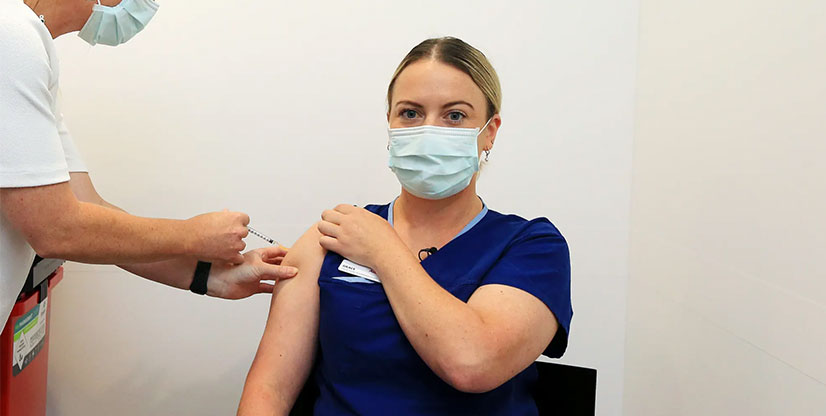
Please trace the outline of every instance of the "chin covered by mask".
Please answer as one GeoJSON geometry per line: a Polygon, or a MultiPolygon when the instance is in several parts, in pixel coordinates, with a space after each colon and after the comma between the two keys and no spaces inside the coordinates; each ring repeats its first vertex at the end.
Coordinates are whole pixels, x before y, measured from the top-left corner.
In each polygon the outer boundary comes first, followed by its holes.
{"type": "Polygon", "coordinates": [[[124,43],[133,37],[145,27],[155,14],[159,6],[154,0],[123,0],[117,5],[112,7],[101,5],[98,0],[98,4],[94,5],[91,15],[77,36],[92,45],[100,44],[115,46],[124,43]]]}
{"type": "Polygon", "coordinates": [[[443,127],[429,125],[406,128],[389,129],[389,166],[405,189],[417,197],[434,200],[447,198],[456,194],[466,188],[479,168],[479,161],[477,145],[477,137],[490,123],[490,119],[482,129],[443,127]]]}

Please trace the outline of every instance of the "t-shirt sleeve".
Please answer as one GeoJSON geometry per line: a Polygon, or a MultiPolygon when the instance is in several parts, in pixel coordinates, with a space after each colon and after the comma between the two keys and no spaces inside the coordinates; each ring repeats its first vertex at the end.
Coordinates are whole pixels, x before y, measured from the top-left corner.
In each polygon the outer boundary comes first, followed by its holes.
{"type": "Polygon", "coordinates": [[[62,113],[58,113],[58,131],[62,146],[66,163],[68,167],[68,172],[88,172],[88,169],[64,121],[62,113]]]}
{"type": "Polygon", "coordinates": [[[5,24],[0,30],[0,75],[0,150],[0,187],[20,187],[39,186],[62,182],[69,180],[67,166],[55,116],[52,94],[49,89],[52,75],[49,58],[38,33],[31,28],[5,24]]]}
{"type": "Polygon", "coordinates": [[[553,358],[561,357],[567,348],[568,338],[572,316],[570,281],[571,280],[570,257],[567,243],[564,238],[549,221],[542,219],[531,221],[523,232],[517,236],[498,262],[488,273],[482,281],[482,285],[493,284],[507,285],[526,291],[540,300],[551,310],[558,322],[558,330],[543,354],[553,358]]]}

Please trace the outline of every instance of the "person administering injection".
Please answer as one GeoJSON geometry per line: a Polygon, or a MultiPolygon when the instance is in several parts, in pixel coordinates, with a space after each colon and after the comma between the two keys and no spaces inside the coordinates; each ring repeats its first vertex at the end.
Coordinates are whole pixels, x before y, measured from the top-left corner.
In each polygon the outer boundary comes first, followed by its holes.
{"type": "Polygon", "coordinates": [[[104,200],[96,191],[88,171],[63,120],[59,100],[59,61],[53,39],[68,33],[75,33],[88,44],[114,46],[127,42],[147,26],[160,6],[152,0],[0,0],[0,139],[0,328],[4,324],[23,286],[36,253],[44,257],[99,264],[116,264],[137,275],[171,286],[217,297],[236,299],[263,292],[272,292],[273,286],[266,281],[292,277],[297,270],[279,265],[287,250],[283,247],[268,247],[243,254],[249,218],[245,213],[225,211],[207,213],[184,220],[149,218],[131,215],[104,200]]]}

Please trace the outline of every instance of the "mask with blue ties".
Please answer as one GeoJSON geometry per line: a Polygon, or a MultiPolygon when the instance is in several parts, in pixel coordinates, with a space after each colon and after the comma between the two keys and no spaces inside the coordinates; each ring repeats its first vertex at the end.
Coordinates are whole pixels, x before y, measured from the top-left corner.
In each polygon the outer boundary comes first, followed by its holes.
{"type": "Polygon", "coordinates": [[[154,0],[123,0],[117,5],[112,7],[101,5],[99,0],[98,4],[94,5],[92,13],[84,26],[77,35],[91,45],[100,44],[115,46],[124,43],[133,37],[145,27],[155,14],[159,6],[154,0]]]}
{"type": "Polygon", "coordinates": [[[470,183],[480,164],[477,145],[477,137],[490,124],[490,119],[481,129],[473,128],[440,127],[428,125],[406,128],[389,128],[389,167],[394,172],[402,186],[410,193],[421,198],[435,200],[450,197],[465,189],[470,183]]]}

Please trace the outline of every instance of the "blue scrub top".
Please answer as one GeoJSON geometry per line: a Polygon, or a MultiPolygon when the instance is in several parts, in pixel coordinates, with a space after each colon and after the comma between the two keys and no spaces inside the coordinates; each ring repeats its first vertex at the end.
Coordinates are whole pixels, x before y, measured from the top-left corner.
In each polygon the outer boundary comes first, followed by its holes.
{"type": "MultiPolygon", "coordinates": [[[[487,393],[475,394],[460,392],[439,378],[418,355],[400,328],[381,284],[347,274],[338,270],[344,258],[330,251],[324,259],[319,278],[320,296],[319,348],[313,376],[320,392],[314,411],[316,415],[537,415],[537,410],[531,393],[538,374],[534,364],[499,387],[487,393]]],[[[558,332],[543,353],[550,357],[561,357],[566,348],[572,313],[570,294],[570,263],[567,243],[557,229],[545,217],[529,221],[515,215],[504,215],[485,208],[462,232],[437,252],[425,258],[420,264],[436,282],[465,303],[479,287],[488,284],[500,284],[519,288],[537,297],[553,312],[559,324],[558,332]]],[[[369,205],[366,209],[392,222],[392,203],[387,205],[369,205]]]]}

